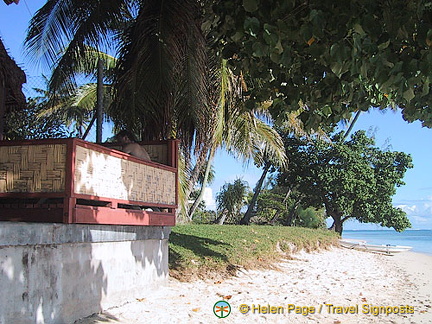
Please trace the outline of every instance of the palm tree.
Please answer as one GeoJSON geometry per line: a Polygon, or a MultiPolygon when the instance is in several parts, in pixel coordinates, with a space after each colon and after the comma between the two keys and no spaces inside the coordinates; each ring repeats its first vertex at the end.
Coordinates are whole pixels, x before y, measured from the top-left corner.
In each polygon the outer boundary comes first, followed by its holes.
{"type": "Polygon", "coordinates": [[[117,29],[131,21],[131,10],[130,1],[124,0],[113,0],[84,2],[76,0],[67,1],[55,0],[49,0],[38,11],[31,20],[25,43],[28,54],[34,61],[45,63],[49,69],[53,71],[50,81],[50,90],[54,91],[75,83],[75,75],[77,70],[94,70],[95,63],[93,51],[89,51],[89,46],[96,49],[99,53],[114,51],[119,42],[115,35],[117,29]]]}
{"type": "Polygon", "coordinates": [[[74,89],[76,84],[74,76],[78,70],[91,71],[95,65],[95,61],[86,48],[107,49],[113,51],[119,55],[114,81],[115,96],[110,115],[118,128],[125,127],[137,134],[141,134],[141,139],[164,139],[174,137],[181,139],[181,146],[185,169],[192,170],[189,183],[195,183],[205,162],[215,123],[215,115],[218,105],[217,57],[211,54],[201,27],[201,9],[200,2],[195,0],[138,1],[130,0],[112,0],[93,2],[50,0],[32,18],[25,46],[34,59],[44,58],[49,65],[55,66],[50,82],[49,90],[54,93],[65,88],[74,89]],[[192,160],[197,162],[192,169],[192,160]]]}
{"type": "Polygon", "coordinates": [[[249,191],[248,183],[238,178],[232,183],[226,183],[216,197],[217,205],[219,216],[215,222],[221,225],[224,223],[227,218],[231,218],[235,222],[240,213],[241,208],[246,205],[246,198],[249,191]]]}
{"type": "Polygon", "coordinates": [[[220,73],[220,88],[219,107],[216,112],[215,126],[213,130],[212,139],[208,148],[207,158],[203,174],[203,180],[200,184],[199,194],[188,211],[188,218],[191,220],[195,211],[202,199],[207,180],[216,151],[222,147],[238,158],[242,159],[245,162],[252,159],[259,161],[261,147],[264,143],[270,152],[283,164],[286,160],[283,143],[278,133],[270,126],[268,122],[271,118],[264,105],[252,110],[245,109],[242,92],[245,86],[242,77],[236,77],[228,68],[224,59],[221,64],[220,73]]]}
{"type": "Polygon", "coordinates": [[[263,144],[263,148],[262,149],[257,156],[260,159],[254,163],[263,168],[262,173],[254,189],[254,193],[252,198],[249,204],[246,212],[242,218],[239,223],[243,225],[248,225],[253,215],[253,211],[255,207],[264,182],[271,167],[274,166],[284,169],[287,164],[287,160],[285,154],[283,159],[277,157],[274,153],[269,150],[267,145],[263,144]]]}
{"type": "Polygon", "coordinates": [[[208,70],[209,62],[207,57],[208,47],[201,28],[201,8],[198,0],[139,1],[127,0],[115,0],[84,2],[76,0],[67,1],[49,0],[32,18],[25,46],[34,59],[43,58],[51,66],[55,66],[50,82],[50,90],[55,91],[61,88],[75,83],[74,76],[78,69],[92,70],[94,64],[91,56],[86,47],[91,46],[97,49],[119,50],[120,57],[116,75],[115,86],[118,93],[116,97],[114,121],[138,133],[143,134],[142,138],[168,138],[174,136],[182,139],[185,146],[189,148],[195,143],[199,143],[206,132],[195,132],[208,124],[205,115],[206,106],[211,108],[209,92],[211,88],[208,70]]]}
{"type": "MultiPolygon", "coordinates": [[[[52,83],[60,73],[59,66],[55,67],[50,79],[44,77],[47,85],[47,89],[34,89],[39,95],[37,99],[41,106],[39,117],[54,116],[61,119],[68,127],[74,125],[80,138],[85,139],[93,124],[96,118],[97,88],[97,84],[93,80],[97,72],[99,60],[103,62],[104,73],[106,82],[103,85],[103,90],[104,102],[108,108],[111,107],[113,96],[113,88],[110,82],[116,62],[115,58],[105,53],[100,52],[88,45],[86,48],[88,60],[85,64],[81,62],[75,66],[74,74],[72,76],[74,80],[67,79],[63,79],[60,83],[56,82],[57,85],[53,91],[52,83]],[[78,77],[88,82],[86,83],[78,84],[74,81],[78,77]],[[84,126],[88,129],[83,131],[84,126]]],[[[113,113],[108,109],[105,109],[108,117],[113,113]]]]}
{"type": "MultiPolygon", "coordinates": [[[[91,110],[86,99],[88,97],[89,85],[84,86],[86,87],[78,88],[76,92],[72,94],[67,91],[58,91],[54,93],[42,88],[33,88],[33,91],[38,95],[31,99],[39,107],[36,118],[54,118],[69,128],[69,129],[74,128],[77,134],[81,137],[85,126],[91,119],[91,110]]],[[[43,75],[46,85],[50,81],[43,75]]]]}
{"type": "Polygon", "coordinates": [[[144,138],[168,138],[174,136],[181,139],[189,147],[193,145],[194,138],[206,124],[206,109],[211,109],[211,72],[211,61],[208,54],[209,48],[201,27],[202,22],[199,2],[195,0],[176,0],[158,1],[143,1],[135,21],[130,28],[125,30],[120,49],[117,83],[117,100],[119,119],[127,122],[130,128],[139,126],[144,138]],[[131,118],[125,118],[124,113],[135,116],[131,118]]]}

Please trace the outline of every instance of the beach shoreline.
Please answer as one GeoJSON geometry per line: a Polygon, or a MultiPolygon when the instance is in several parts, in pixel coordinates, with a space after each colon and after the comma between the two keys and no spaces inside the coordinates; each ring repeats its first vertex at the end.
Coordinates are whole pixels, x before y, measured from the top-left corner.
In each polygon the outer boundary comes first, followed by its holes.
{"type": "Polygon", "coordinates": [[[390,256],[339,248],[332,249],[311,253],[302,252],[294,255],[292,260],[283,260],[275,265],[275,269],[265,270],[242,270],[235,276],[222,281],[200,280],[192,282],[180,282],[174,279],[169,279],[169,284],[145,296],[137,296],[135,300],[107,310],[103,313],[78,321],[79,324],[100,323],[142,323],[150,320],[160,323],[213,323],[241,323],[253,321],[259,323],[333,323],[432,323],[432,282],[429,278],[432,267],[432,256],[409,252],[405,252],[390,256]],[[217,318],[213,308],[217,301],[226,301],[231,306],[231,313],[225,318],[217,318]]]}

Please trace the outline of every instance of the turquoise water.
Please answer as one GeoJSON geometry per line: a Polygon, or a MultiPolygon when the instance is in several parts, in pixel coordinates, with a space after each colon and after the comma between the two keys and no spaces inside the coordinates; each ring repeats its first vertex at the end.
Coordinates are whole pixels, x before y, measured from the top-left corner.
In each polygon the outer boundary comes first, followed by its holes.
{"type": "Polygon", "coordinates": [[[432,255],[432,230],[409,230],[399,233],[393,230],[344,230],[342,234],[342,238],[364,240],[371,244],[381,244],[402,245],[414,247],[410,251],[432,255]]]}

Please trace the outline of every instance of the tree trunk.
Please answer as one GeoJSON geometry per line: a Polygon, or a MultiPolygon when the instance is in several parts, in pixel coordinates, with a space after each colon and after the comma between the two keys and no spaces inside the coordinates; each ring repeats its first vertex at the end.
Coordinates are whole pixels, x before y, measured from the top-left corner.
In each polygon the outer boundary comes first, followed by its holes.
{"type": "Polygon", "coordinates": [[[97,116],[96,117],[96,112],[95,112],[92,118],[83,135],[81,138],[81,139],[85,140],[89,133],[95,121],[97,116]]]}
{"type": "Polygon", "coordinates": [[[206,167],[203,182],[198,196],[195,200],[188,212],[188,217],[191,221],[195,211],[202,200],[203,199],[204,191],[208,181],[208,177],[211,169],[212,162],[214,158],[215,150],[213,145],[210,150],[209,156],[206,167]]]}
{"type": "Polygon", "coordinates": [[[262,188],[262,186],[266,177],[271,165],[270,162],[266,162],[264,166],[263,172],[255,188],[253,197],[244,216],[240,221],[241,226],[242,225],[249,225],[250,223],[250,219],[252,218],[252,214],[253,210],[255,207],[259,194],[262,188]]]}
{"type": "Polygon", "coordinates": [[[103,62],[99,57],[97,65],[97,94],[96,123],[96,143],[102,143],[103,111],[103,62]]]}
{"type": "Polygon", "coordinates": [[[342,142],[345,142],[353,128],[359,117],[361,113],[360,109],[356,114],[353,120],[352,120],[348,129],[345,133],[343,137],[342,142]]]}
{"type": "Polygon", "coordinates": [[[277,210],[275,214],[269,222],[270,224],[274,225],[278,219],[282,211],[281,210],[277,210]]]}
{"type": "Polygon", "coordinates": [[[211,148],[203,148],[199,155],[198,155],[196,159],[195,166],[191,169],[191,160],[190,155],[185,161],[185,170],[192,170],[186,174],[188,174],[186,181],[184,196],[186,209],[184,212],[188,214],[186,217],[190,216],[189,215],[189,211],[187,206],[187,202],[188,202],[191,195],[194,187],[197,182],[202,169],[204,168],[206,163],[208,154],[206,152],[211,148]]]}
{"type": "Polygon", "coordinates": [[[5,80],[2,76],[0,79],[0,140],[4,139],[5,128],[6,108],[6,84],[5,80]]]}
{"type": "Polygon", "coordinates": [[[295,213],[299,205],[300,205],[301,199],[298,199],[293,205],[288,215],[287,224],[287,226],[292,226],[295,217],[295,213]]]}
{"type": "Polygon", "coordinates": [[[333,223],[331,227],[329,229],[339,233],[339,235],[342,235],[343,228],[342,213],[338,212],[329,213],[328,211],[326,212],[331,216],[333,220],[333,223]]]}
{"type": "Polygon", "coordinates": [[[223,225],[224,221],[225,221],[227,216],[225,212],[225,210],[223,210],[214,222],[216,224],[223,225]]]}

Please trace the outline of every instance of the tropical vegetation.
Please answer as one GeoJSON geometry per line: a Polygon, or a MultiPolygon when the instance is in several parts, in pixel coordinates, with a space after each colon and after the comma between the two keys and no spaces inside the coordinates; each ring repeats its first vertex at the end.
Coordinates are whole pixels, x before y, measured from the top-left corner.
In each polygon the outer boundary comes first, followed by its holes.
{"type": "MultiPolygon", "coordinates": [[[[432,4],[425,0],[379,2],[359,0],[339,4],[333,1],[229,0],[218,2],[206,0],[177,0],[157,1],[111,0],[90,2],[50,0],[32,18],[25,44],[29,55],[36,61],[44,61],[52,72],[47,88],[50,99],[45,102],[45,112],[51,112],[66,121],[73,115],[64,113],[79,110],[85,118],[74,120],[79,129],[90,124],[94,100],[90,95],[97,66],[104,61],[104,75],[106,112],[117,128],[129,128],[142,140],[176,138],[181,139],[181,189],[182,213],[178,220],[192,220],[200,204],[216,151],[223,148],[243,160],[251,160],[264,170],[243,216],[239,217],[240,204],[223,200],[226,192],[233,189],[228,184],[223,188],[218,200],[221,213],[233,221],[248,225],[263,207],[261,196],[267,176],[277,169],[281,174],[297,153],[284,147],[282,139],[276,128],[305,140],[309,135],[331,130],[340,120],[349,120],[354,113],[373,108],[399,107],[407,121],[420,120],[426,126],[432,126],[431,95],[432,49],[432,4]],[[84,85],[78,82],[77,75],[86,75],[90,81],[84,85]],[[83,89],[87,90],[84,101],[70,100],[84,95],[83,89]]],[[[304,194],[298,186],[289,193],[275,192],[280,207],[269,221],[275,221],[283,213],[286,224],[299,224],[299,209],[309,207],[296,201],[304,194]]],[[[367,221],[378,221],[366,207],[367,215],[350,214],[354,209],[346,206],[336,208],[337,213],[367,221]]],[[[352,147],[349,141],[332,146],[328,143],[328,154],[341,154],[352,147]]],[[[393,184],[398,184],[410,162],[407,157],[399,172],[392,176],[393,184]]],[[[385,188],[383,200],[386,205],[394,191],[390,185],[382,184],[385,188]]],[[[381,224],[401,229],[408,224],[386,220],[381,224]]],[[[363,155],[372,155],[371,144],[364,138],[363,155]]],[[[303,146],[312,148],[324,145],[314,142],[303,146]]],[[[392,217],[402,221],[403,215],[396,212],[392,217]]],[[[328,215],[336,213],[334,209],[326,208],[328,215]]],[[[336,216],[334,225],[341,230],[336,216]]],[[[311,201],[310,206],[321,207],[311,201]]],[[[320,215],[319,209],[312,214],[320,215]]],[[[390,166],[392,157],[387,158],[390,166]]]]}
{"type": "Polygon", "coordinates": [[[399,107],[407,121],[420,120],[424,126],[432,127],[431,93],[432,45],[432,5],[430,1],[420,0],[408,1],[380,1],[358,0],[343,2],[328,0],[297,1],[293,0],[229,0],[213,5],[215,15],[209,26],[215,39],[215,45],[229,61],[234,73],[239,74],[246,70],[253,80],[260,80],[249,85],[249,99],[246,104],[250,107],[267,100],[273,100],[271,109],[274,115],[303,108],[301,118],[307,128],[315,128],[320,125],[334,123],[358,110],[365,111],[371,108],[399,107]]]}

